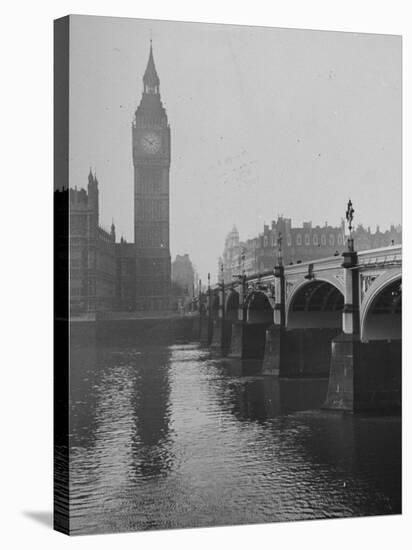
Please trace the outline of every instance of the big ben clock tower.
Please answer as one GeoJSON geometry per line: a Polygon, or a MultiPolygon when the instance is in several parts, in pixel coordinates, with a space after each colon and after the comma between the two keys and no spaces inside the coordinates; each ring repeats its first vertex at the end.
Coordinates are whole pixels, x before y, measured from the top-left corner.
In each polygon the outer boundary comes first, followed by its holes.
{"type": "Polygon", "coordinates": [[[169,245],[169,180],[170,158],[170,130],[166,112],[161,102],[159,89],[160,81],[155,66],[151,42],[147,67],[143,77],[143,92],[141,101],[136,111],[132,126],[133,157],[134,169],[134,234],[136,254],[136,309],[156,311],[169,309],[171,280],[171,263],[169,245]]]}

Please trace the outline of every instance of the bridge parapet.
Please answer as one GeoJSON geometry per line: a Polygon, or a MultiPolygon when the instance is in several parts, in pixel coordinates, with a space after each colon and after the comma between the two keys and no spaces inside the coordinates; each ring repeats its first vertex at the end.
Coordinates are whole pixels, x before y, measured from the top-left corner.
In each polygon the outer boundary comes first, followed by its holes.
{"type": "Polygon", "coordinates": [[[360,268],[388,267],[395,266],[402,266],[402,244],[387,247],[358,252],[358,264],[360,268]]]}

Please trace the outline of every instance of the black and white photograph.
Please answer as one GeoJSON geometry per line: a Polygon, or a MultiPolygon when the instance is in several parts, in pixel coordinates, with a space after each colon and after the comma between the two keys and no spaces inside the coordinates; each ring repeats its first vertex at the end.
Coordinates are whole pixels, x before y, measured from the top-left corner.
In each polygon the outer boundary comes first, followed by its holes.
{"type": "Polygon", "coordinates": [[[57,260],[67,257],[68,289],[68,324],[57,314],[57,339],[68,328],[67,433],[57,433],[56,458],[55,528],[71,534],[84,534],[401,514],[401,382],[402,244],[401,184],[401,38],[397,36],[79,16],[71,16],[55,22],[55,43],[67,36],[64,52],[69,65],[67,140],[57,152],[55,203],[57,260]],[[68,231],[59,232],[61,220],[68,221],[68,231]]]}
{"type": "Polygon", "coordinates": [[[412,111],[409,107],[411,40],[408,4],[403,0],[384,3],[367,0],[232,3],[228,0],[166,2],[46,0],[40,5],[20,0],[3,7],[1,40],[2,90],[3,261],[2,278],[2,538],[5,548],[133,549],[208,550],[212,548],[328,550],[408,548],[411,530],[408,420],[412,417],[409,396],[410,238],[408,168],[412,111]]]}

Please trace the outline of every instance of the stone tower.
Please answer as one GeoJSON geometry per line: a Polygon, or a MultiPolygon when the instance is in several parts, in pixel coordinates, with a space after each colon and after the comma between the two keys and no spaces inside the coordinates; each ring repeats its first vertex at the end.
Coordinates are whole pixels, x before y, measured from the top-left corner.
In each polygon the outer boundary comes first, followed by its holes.
{"type": "Polygon", "coordinates": [[[159,86],[160,82],[155,66],[152,48],[151,42],[147,66],[143,78],[143,93],[132,124],[133,159],[134,167],[134,234],[136,254],[136,309],[141,310],[159,311],[169,309],[171,281],[171,262],[169,244],[169,180],[170,158],[170,130],[166,112],[161,102],[159,86]]]}

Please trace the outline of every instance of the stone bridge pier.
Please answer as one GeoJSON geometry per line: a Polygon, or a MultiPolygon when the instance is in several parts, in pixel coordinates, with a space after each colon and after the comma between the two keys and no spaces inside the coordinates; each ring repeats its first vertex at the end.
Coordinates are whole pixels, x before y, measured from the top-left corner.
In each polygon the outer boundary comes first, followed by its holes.
{"type": "Polygon", "coordinates": [[[247,293],[245,288],[239,287],[229,290],[225,297],[225,310],[223,319],[220,319],[220,337],[215,340],[220,346],[223,355],[229,358],[242,360],[241,365],[243,374],[259,374],[264,354],[266,329],[273,321],[272,308],[264,293],[247,293]]]}
{"type": "Polygon", "coordinates": [[[225,332],[224,330],[226,356],[244,360],[246,373],[261,373],[261,365],[265,356],[266,334],[267,328],[273,325],[273,316],[274,298],[269,294],[267,285],[259,285],[255,287],[249,287],[244,280],[237,288],[230,291],[226,300],[225,332]]]}
{"type": "Polygon", "coordinates": [[[348,411],[383,409],[397,409],[401,407],[401,376],[402,354],[401,348],[402,332],[401,326],[402,298],[401,269],[395,266],[385,271],[376,272],[359,267],[356,253],[344,253],[345,283],[345,303],[343,311],[343,331],[332,342],[332,352],[328,390],[324,408],[348,411]]]}
{"type": "MultiPolygon", "coordinates": [[[[210,346],[212,349],[221,351],[225,356],[230,348],[232,333],[232,323],[234,318],[238,316],[238,301],[231,305],[229,303],[229,309],[227,313],[227,298],[222,289],[209,290],[204,300],[207,305],[204,309],[204,312],[200,319],[200,341],[202,345],[210,346]]],[[[238,293],[234,292],[234,296],[238,298],[238,293]]]]}
{"type": "Polygon", "coordinates": [[[211,303],[211,324],[210,344],[213,348],[220,349],[222,346],[223,306],[221,292],[216,291],[212,294],[211,303]]]}

